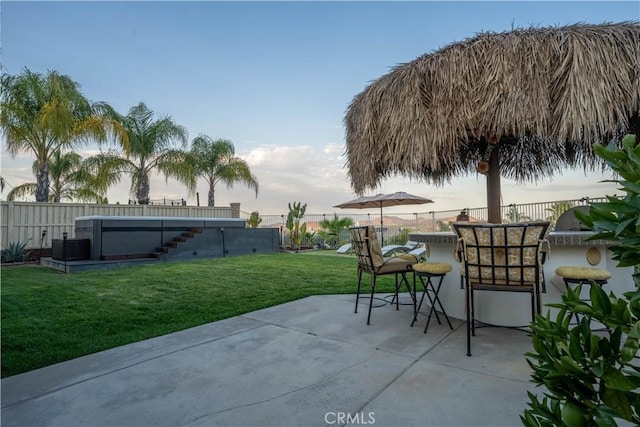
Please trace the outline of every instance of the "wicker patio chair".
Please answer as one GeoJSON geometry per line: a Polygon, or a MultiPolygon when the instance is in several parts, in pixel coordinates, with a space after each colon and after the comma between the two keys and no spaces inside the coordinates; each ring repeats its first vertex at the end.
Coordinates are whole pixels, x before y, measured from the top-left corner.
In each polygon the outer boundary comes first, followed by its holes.
{"type": "Polygon", "coordinates": [[[371,286],[371,290],[367,320],[367,324],[370,324],[371,311],[373,307],[374,296],[377,276],[395,274],[395,289],[394,300],[396,304],[396,308],[399,309],[399,293],[400,287],[404,284],[408,290],[413,300],[412,304],[415,304],[415,296],[407,278],[407,273],[411,271],[412,265],[418,262],[417,257],[406,253],[396,257],[383,258],[382,254],[382,250],[377,238],[376,232],[373,226],[350,227],[353,248],[358,259],[358,278],[357,293],[355,307],[355,311],[357,314],[363,272],[370,274],[371,286]]]}
{"type": "Polygon", "coordinates": [[[461,273],[466,292],[467,336],[467,355],[471,357],[471,335],[475,336],[476,320],[474,306],[474,291],[527,292],[531,294],[531,319],[535,321],[535,314],[541,312],[541,302],[540,298],[543,279],[542,268],[542,248],[550,222],[538,222],[503,224],[469,223],[452,223],[455,232],[459,237],[457,254],[461,255],[461,273]]]}

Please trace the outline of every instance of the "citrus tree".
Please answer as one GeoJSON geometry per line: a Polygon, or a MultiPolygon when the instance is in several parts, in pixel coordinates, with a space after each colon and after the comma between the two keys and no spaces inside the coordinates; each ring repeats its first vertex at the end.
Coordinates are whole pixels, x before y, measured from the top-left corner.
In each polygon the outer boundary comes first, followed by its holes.
{"type": "Polygon", "coordinates": [[[619,296],[612,292],[608,294],[599,286],[591,286],[589,300],[585,301],[580,298],[581,285],[574,290],[569,289],[562,297],[562,303],[550,305],[560,310],[554,320],[548,312],[546,316],[537,315],[532,327],[533,351],[526,354],[528,363],[533,368],[532,381],[546,389],[542,399],[529,392],[529,407],[520,418],[526,426],[564,425],[569,426],[616,426],[616,417],[640,426],[640,147],[634,135],[626,135],[622,141],[622,150],[612,143],[607,146],[595,143],[594,150],[621,178],[617,181],[626,194],[623,199],[607,196],[607,202],[590,204],[589,213],[575,212],[578,219],[596,234],[590,238],[612,241],[610,248],[619,267],[633,267],[632,278],[634,289],[619,296]],[[593,320],[607,327],[606,333],[594,333],[592,325],[593,320]],[[580,313],[580,323],[570,328],[570,322],[575,313],[580,313]]]}

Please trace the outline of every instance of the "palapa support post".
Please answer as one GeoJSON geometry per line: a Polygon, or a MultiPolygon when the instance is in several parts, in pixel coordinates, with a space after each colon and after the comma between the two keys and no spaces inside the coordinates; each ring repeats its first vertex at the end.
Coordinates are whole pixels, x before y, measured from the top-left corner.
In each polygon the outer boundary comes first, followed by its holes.
{"type": "Polygon", "coordinates": [[[486,183],[487,195],[488,223],[501,224],[501,211],[500,196],[501,192],[500,181],[499,146],[500,137],[496,135],[492,135],[489,139],[485,152],[477,168],[478,172],[485,174],[487,177],[486,183]]]}
{"type": "Polygon", "coordinates": [[[501,208],[500,199],[501,191],[500,172],[498,152],[498,147],[497,145],[491,153],[490,166],[487,176],[486,184],[487,194],[488,218],[488,223],[501,224],[501,208]]]}

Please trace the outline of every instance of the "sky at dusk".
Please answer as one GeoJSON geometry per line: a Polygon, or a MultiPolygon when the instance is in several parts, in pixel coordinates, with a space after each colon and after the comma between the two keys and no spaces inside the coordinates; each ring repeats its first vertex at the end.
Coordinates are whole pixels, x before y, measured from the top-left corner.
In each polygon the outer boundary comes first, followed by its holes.
{"type": "MultiPolygon", "coordinates": [[[[398,64],[484,31],[502,32],[512,28],[565,25],[579,22],[596,23],[640,20],[640,1],[504,2],[312,2],[186,2],[147,1],[139,2],[22,2],[5,0],[0,3],[2,73],[17,74],[27,68],[34,72],[58,71],[71,77],[89,100],[107,102],[122,114],[141,101],[160,116],[168,115],[189,130],[189,141],[200,134],[232,140],[238,156],[246,160],[260,183],[259,194],[239,183],[230,189],[223,185],[216,186],[216,205],[226,206],[239,201],[243,212],[259,211],[263,215],[288,213],[287,202],[307,202],[307,213],[342,212],[332,206],[355,197],[346,174],[344,115],[354,96],[398,64]]],[[[611,176],[568,169],[560,176],[535,183],[519,183],[502,179],[502,204],[594,197],[616,193],[616,185],[599,182],[611,176]]],[[[456,178],[442,188],[400,177],[390,178],[371,194],[404,191],[435,200],[421,211],[482,207],[486,205],[485,176],[475,174],[456,178]]],[[[35,180],[31,168],[34,158],[29,153],[11,159],[2,141],[1,175],[11,187],[35,180]]],[[[156,175],[151,182],[151,198],[187,199],[192,206],[196,200],[179,182],[156,175]]],[[[110,202],[127,203],[131,179],[127,176],[107,193],[110,202]]],[[[84,157],[98,152],[98,145],[80,146],[77,151],[84,157]]],[[[201,203],[206,203],[207,187],[203,180],[198,187],[201,203]]]]}

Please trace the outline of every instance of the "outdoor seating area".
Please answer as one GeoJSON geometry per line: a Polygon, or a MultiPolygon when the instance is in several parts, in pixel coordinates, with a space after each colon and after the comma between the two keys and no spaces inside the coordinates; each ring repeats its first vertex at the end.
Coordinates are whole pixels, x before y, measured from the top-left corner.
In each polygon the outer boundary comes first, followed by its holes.
{"type": "MultiPolygon", "coordinates": [[[[544,273],[550,250],[550,221],[542,221],[502,224],[464,222],[451,222],[454,251],[448,252],[455,260],[457,266],[444,260],[439,250],[435,251],[433,259],[421,259],[404,251],[389,256],[380,246],[375,226],[351,227],[351,245],[357,257],[356,314],[363,298],[368,304],[367,325],[371,324],[372,309],[393,305],[399,311],[401,305],[413,305],[413,316],[410,326],[414,326],[423,316],[427,318],[423,332],[427,335],[433,316],[440,326],[444,323],[453,329],[451,318],[466,320],[466,356],[472,356],[471,344],[478,328],[498,327],[530,332],[529,322],[534,322],[536,314],[542,314],[543,305],[560,301],[560,295],[547,295],[543,303],[543,294],[547,293],[546,281],[550,278],[556,289],[558,279],[562,280],[564,285],[559,294],[579,285],[606,285],[613,274],[606,269],[590,266],[546,266],[556,274],[544,273]],[[382,296],[376,294],[376,280],[381,275],[394,275],[395,290],[393,294],[382,296]],[[363,273],[370,274],[370,295],[361,297],[363,273]],[[517,294],[516,299],[511,298],[506,306],[502,294],[517,294]],[[405,303],[400,303],[400,293],[407,288],[405,303]],[[448,311],[452,306],[458,307],[451,317],[448,311]],[[529,295],[529,304],[519,295],[529,295]],[[479,302],[476,294],[481,291],[483,295],[479,302]],[[519,320],[514,320],[516,312],[519,320]],[[460,302],[464,310],[459,309],[460,302]],[[528,311],[528,316],[521,316],[528,311]]],[[[600,249],[593,246],[586,250],[588,263],[601,263],[600,249]]],[[[571,258],[561,255],[558,263],[571,258]]],[[[622,275],[628,270],[618,269],[622,275]]],[[[579,322],[577,313],[574,318],[579,322]]]]}
{"type": "MultiPolygon", "coordinates": [[[[458,273],[465,295],[466,330],[467,334],[466,355],[471,356],[471,337],[476,335],[477,327],[497,326],[476,319],[475,291],[530,293],[530,321],[535,321],[535,314],[542,314],[541,292],[544,288],[543,249],[548,246],[547,236],[550,222],[538,222],[503,224],[456,222],[452,226],[458,239],[455,255],[459,265],[458,273]]],[[[363,273],[369,273],[371,281],[371,292],[368,297],[367,325],[370,323],[372,309],[385,306],[389,300],[375,296],[377,276],[394,274],[395,278],[395,291],[391,302],[399,309],[399,291],[406,285],[413,309],[412,327],[416,323],[420,314],[424,314],[427,318],[423,333],[427,333],[432,316],[442,325],[440,313],[451,329],[454,329],[441,299],[440,292],[446,275],[454,269],[450,263],[421,261],[416,257],[405,252],[384,258],[385,251],[378,242],[375,227],[371,226],[351,227],[352,245],[356,253],[358,269],[355,312],[357,313],[361,290],[363,273]],[[409,283],[409,273],[412,278],[412,288],[409,283]],[[424,304],[426,312],[421,312],[424,304]]],[[[520,330],[528,325],[514,327],[520,330]]]]}

